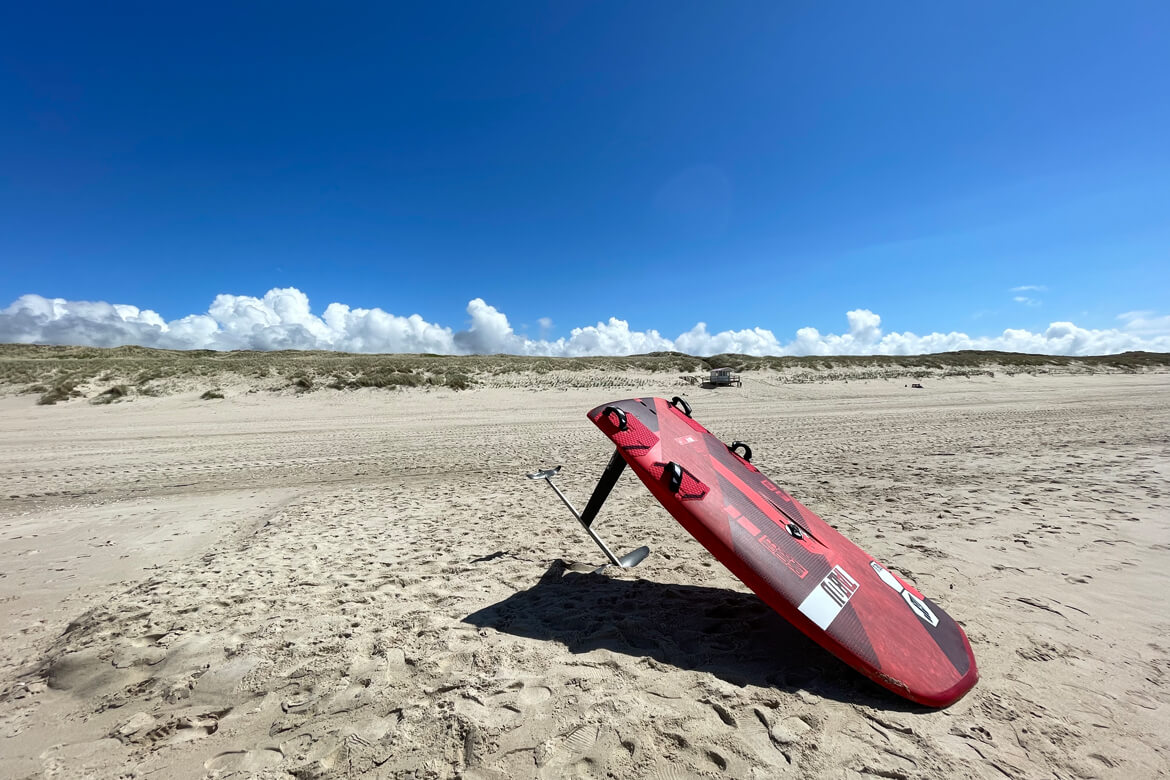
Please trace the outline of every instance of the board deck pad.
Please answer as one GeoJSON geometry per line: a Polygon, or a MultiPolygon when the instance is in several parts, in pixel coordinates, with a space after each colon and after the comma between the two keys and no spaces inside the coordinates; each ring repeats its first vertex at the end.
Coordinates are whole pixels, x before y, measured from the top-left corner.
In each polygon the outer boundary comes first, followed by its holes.
{"type": "Polygon", "coordinates": [[[932,707],[946,707],[961,698],[978,680],[977,666],[964,630],[941,608],[842,535],[677,407],[660,397],[615,401],[591,410],[587,416],[612,440],[627,463],[676,520],[765,602],[821,646],[875,682],[911,700],[932,707]]]}

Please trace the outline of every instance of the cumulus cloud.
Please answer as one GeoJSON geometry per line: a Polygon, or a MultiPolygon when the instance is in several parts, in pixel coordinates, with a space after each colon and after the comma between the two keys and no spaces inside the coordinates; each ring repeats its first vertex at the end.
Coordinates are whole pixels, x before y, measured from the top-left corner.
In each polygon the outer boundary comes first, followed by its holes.
{"type": "Polygon", "coordinates": [[[823,334],[813,326],[797,329],[792,340],[782,341],[773,331],[760,327],[711,333],[703,321],[673,339],[653,330],[632,330],[627,320],[616,318],[571,330],[566,338],[547,339],[552,320],[540,319],[541,338],[534,339],[516,332],[506,315],[479,297],[468,302],[466,328],[459,330],[427,321],[418,315],[400,316],[378,309],[353,308],[341,303],[330,303],[319,316],[312,311],[308,297],[297,288],[273,288],[262,297],[218,295],[205,312],[167,321],[154,311],[131,305],[52,299],[25,294],[0,311],[0,342],[109,346],[130,344],[175,349],[319,349],[370,353],[377,352],[461,354],[501,353],[560,356],[621,355],[670,350],[699,355],[738,353],[757,355],[820,355],[917,354],[974,349],[1070,355],[1108,354],[1131,350],[1170,351],[1170,317],[1149,311],[1133,311],[1119,315],[1119,328],[1086,329],[1069,322],[1053,322],[1042,333],[1010,328],[995,336],[973,337],[961,332],[919,334],[883,331],[881,316],[865,308],[846,312],[847,332],[823,334]]]}
{"type": "Polygon", "coordinates": [[[760,328],[748,329],[737,331],[725,331],[714,334],[708,332],[706,323],[700,322],[690,330],[680,335],[675,341],[673,349],[690,354],[705,355],[724,353],[735,353],[759,355],[770,354],[781,354],[782,347],[772,331],[760,328]]]}
{"type": "Polygon", "coordinates": [[[1118,319],[1125,323],[1125,330],[1138,335],[1156,337],[1170,332],[1170,315],[1159,316],[1153,311],[1146,310],[1128,312],[1118,315],[1118,319]]]}

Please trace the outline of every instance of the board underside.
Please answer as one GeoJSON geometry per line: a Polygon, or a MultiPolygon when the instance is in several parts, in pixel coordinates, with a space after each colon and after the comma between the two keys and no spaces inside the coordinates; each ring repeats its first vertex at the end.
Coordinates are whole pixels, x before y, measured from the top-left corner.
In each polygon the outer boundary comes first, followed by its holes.
{"type": "Polygon", "coordinates": [[[977,681],[978,673],[970,645],[962,628],[940,608],[789,495],[703,427],[663,398],[621,400],[592,409],[587,416],[612,440],[627,463],[677,521],[774,610],[831,653],[877,683],[913,701],[932,707],[946,707],[961,698],[977,681]],[[681,466],[681,482],[670,463],[681,466]],[[623,411],[625,430],[619,430],[622,421],[615,409],[623,411]],[[679,486],[672,491],[672,474],[679,486]]]}

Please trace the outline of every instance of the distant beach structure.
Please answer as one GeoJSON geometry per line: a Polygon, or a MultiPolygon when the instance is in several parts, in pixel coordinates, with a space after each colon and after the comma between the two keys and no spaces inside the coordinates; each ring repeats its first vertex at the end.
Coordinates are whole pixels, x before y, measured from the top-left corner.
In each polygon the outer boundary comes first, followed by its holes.
{"type": "Polygon", "coordinates": [[[732,368],[725,367],[721,368],[712,369],[710,373],[709,383],[714,386],[731,386],[742,387],[742,380],[740,375],[734,373],[732,368]]]}

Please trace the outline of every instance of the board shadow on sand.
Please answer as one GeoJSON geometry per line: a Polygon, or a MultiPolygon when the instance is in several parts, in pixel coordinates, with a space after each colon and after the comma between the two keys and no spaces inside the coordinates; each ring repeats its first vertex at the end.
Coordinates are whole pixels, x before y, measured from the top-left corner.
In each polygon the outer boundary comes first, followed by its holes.
{"type": "Polygon", "coordinates": [[[889,693],[837,660],[751,594],[711,587],[665,583],[571,571],[562,560],[556,560],[534,586],[466,616],[464,622],[518,636],[562,643],[574,655],[600,649],[636,657],[647,657],[679,669],[706,672],[737,686],[751,685],[795,692],[801,689],[826,698],[889,710],[916,712],[928,710],[889,693]]]}

